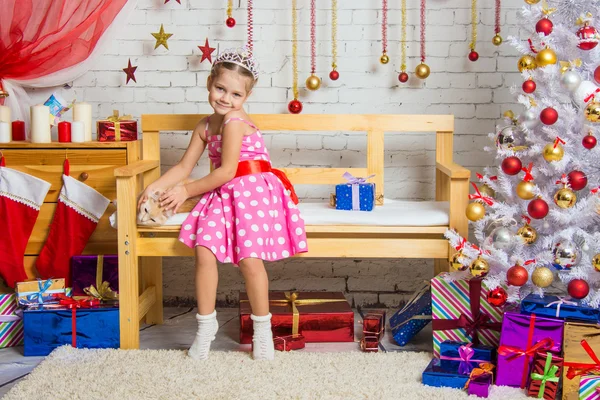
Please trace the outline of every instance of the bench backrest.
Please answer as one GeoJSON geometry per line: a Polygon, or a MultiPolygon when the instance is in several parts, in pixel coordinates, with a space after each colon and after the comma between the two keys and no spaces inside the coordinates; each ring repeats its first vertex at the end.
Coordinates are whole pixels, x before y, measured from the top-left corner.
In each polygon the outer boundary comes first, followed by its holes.
{"type": "MultiPolygon", "coordinates": [[[[271,114],[254,114],[250,116],[262,131],[284,131],[348,131],[367,132],[367,153],[366,168],[322,168],[318,167],[298,168],[282,168],[294,184],[307,184],[334,185],[340,183],[343,172],[348,172],[357,177],[376,175],[370,180],[376,184],[376,200],[378,205],[383,204],[384,184],[384,133],[409,132],[436,132],[436,162],[452,162],[454,119],[453,115],[395,115],[375,114],[369,115],[347,114],[319,114],[313,115],[271,114]]],[[[205,115],[199,114],[144,114],[142,118],[143,144],[143,160],[160,160],[159,131],[191,131],[205,115]]],[[[144,186],[158,178],[156,174],[145,176],[144,186]]]]}

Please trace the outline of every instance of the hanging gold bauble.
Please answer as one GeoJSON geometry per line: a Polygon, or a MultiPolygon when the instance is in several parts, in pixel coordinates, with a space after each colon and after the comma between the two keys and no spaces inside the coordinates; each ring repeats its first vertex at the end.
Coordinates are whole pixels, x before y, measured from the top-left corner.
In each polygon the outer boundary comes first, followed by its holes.
{"type": "Polygon", "coordinates": [[[534,199],[535,195],[533,191],[535,187],[535,186],[532,182],[526,181],[522,181],[517,185],[516,189],[516,193],[518,197],[524,200],[529,200],[534,199]]]}
{"type": "Polygon", "coordinates": [[[501,45],[503,41],[502,37],[498,34],[497,34],[493,37],[492,42],[495,46],[499,46],[501,45]]]}
{"type": "Polygon", "coordinates": [[[588,121],[593,122],[598,122],[600,119],[600,103],[593,101],[586,106],[585,113],[585,117],[588,121]]]}
{"type": "Polygon", "coordinates": [[[563,160],[562,159],[564,155],[564,151],[560,144],[555,145],[553,144],[548,144],[544,147],[543,152],[543,157],[546,161],[550,162],[557,161],[563,160]]]}
{"type": "Polygon", "coordinates": [[[415,74],[418,78],[422,79],[426,79],[430,74],[430,69],[427,64],[426,64],[422,62],[415,68],[415,74]]]}
{"type": "Polygon", "coordinates": [[[451,269],[458,271],[464,271],[467,267],[459,261],[459,258],[462,257],[462,252],[458,251],[460,252],[455,253],[451,259],[450,261],[450,265],[451,269]]]}
{"type": "Polygon", "coordinates": [[[556,64],[558,60],[557,59],[556,53],[551,49],[547,47],[547,48],[544,49],[538,52],[536,56],[536,62],[537,66],[542,67],[544,67],[548,65],[556,64]]]}
{"type": "Polygon", "coordinates": [[[385,52],[381,55],[380,59],[380,63],[383,64],[387,64],[389,61],[389,57],[385,52]]]}
{"type": "Polygon", "coordinates": [[[485,209],[483,205],[481,203],[477,202],[472,202],[467,206],[466,211],[466,215],[469,220],[474,222],[484,217],[485,215],[485,209]]]}
{"type": "Polygon", "coordinates": [[[526,3],[530,5],[534,5],[540,2],[540,0],[525,0],[525,4],[526,3]]]}
{"type": "Polygon", "coordinates": [[[600,272],[600,254],[596,254],[593,258],[592,261],[592,265],[597,272],[600,272]]]}
{"type": "Polygon", "coordinates": [[[470,273],[474,277],[484,277],[488,273],[490,268],[488,262],[479,256],[472,262],[469,268],[470,273]]]}
{"type": "Polygon", "coordinates": [[[564,187],[556,192],[554,196],[554,200],[555,204],[564,209],[573,207],[576,201],[576,195],[569,187],[564,187]]]}
{"type": "Polygon", "coordinates": [[[554,274],[549,268],[545,267],[537,267],[533,272],[531,277],[533,284],[541,288],[545,288],[551,285],[554,279],[554,274]]]}
{"type": "Polygon", "coordinates": [[[493,198],[495,198],[496,193],[495,190],[486,184],[482,184],[482,185],[479,189],[480,193],[485,196],[493,198]]]}
{"type": "Polygon", "coordinates": [[[526,244],[531,244],[535,242],[537,238],[537,231],[532,227],[528,224],[525,224],[524,226],[518,229],[517,234],[523,241],[526,244]]]}
{"type": "Polygon", "coordinates": [[[317,90],[320,88],[321,82],[320,78],[313,74],[312,74],[307,78],[306,83],[306,87],[310,90],[317,90]]]}
{"type": "Polygon", "coordinates": [[[524,55],[526,56],[521,57],[518,62],[518,68],[521,73],[525,70],[531,70],[537,68],[536,59],[533,57],[529,55],[524,55]]]}

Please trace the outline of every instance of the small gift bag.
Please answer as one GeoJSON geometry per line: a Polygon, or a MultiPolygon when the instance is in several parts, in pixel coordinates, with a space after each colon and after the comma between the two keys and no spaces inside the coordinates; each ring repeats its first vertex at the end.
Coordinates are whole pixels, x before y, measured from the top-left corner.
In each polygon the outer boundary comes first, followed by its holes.
{"type": "Polygon", "coordinates": [[[137,140],[137,121],[133,120],[131,115],[120,116],[118,111],[114,109],[113,115],[106,118],[107,119],[97,121],[97,140],[101,142],[110,141],[133,141],[137,140]]]}
{"type": "Polygon", "coordinates": [[[342,177],[349,182],[336,185],[336,193],[330,200],[330,204],[335,204],[335,209],[340,210],[365,211],[373,211],[375,200],[375,183],[369,183],[366,181],[376,175],[371,175],[365,178],[357,178],[346,172],[342,177]]]}

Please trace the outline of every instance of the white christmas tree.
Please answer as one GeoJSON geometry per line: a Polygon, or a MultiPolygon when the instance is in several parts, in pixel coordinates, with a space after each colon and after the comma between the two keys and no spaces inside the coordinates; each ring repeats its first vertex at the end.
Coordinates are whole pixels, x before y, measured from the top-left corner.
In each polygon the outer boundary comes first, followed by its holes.
{"type": "Polygon", "coordinates": [[[478,247],[467,242],[453,231],[448,231],[446,236],[457,251],[452,263],[459,276],[485,276],[487,285],[493,288],[508,282],[508,301],[518,301],[530,293],[544,294],[554,282],[562,281],[565,285],[552,285],[552,289],[558,289],[592,307],[600,306],[600,156],[595,137],[600,134],[600,36],[594,27],[594,16],[600,18],[600,2],[596,0],[561,0],[548,3],[529,0],[519,13],[521,30],[528,32],[528,40],[511,37],[506,41],[524,55],[519,59],[518,67],[522,74],[523,85],[510,89],[524,109],[518,117],[509,111],[502,122],[490,136],[496,145],[485,149],[494,154],[498,166],[486,168],[478,183],[466,212],[473,225],[478,247]]]}

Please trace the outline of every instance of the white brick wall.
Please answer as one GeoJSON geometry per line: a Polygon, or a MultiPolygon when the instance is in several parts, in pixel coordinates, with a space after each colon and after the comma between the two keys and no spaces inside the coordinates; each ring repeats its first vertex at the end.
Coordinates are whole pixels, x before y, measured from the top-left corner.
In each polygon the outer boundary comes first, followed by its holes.
{"type": "MultiPolygon", "coordinates": [[[[427,62],[433,72],[425,82],[412,77],[407,85],[400,86],[397,77],[400,61],[400,1],[389,2],[388,52],[392,62],[384,66],[378,62],[381,51],[381,0],[338,1],[338,60],[340,79],[334,83],[327,78],[330,64],[330,1],[317,2],[318,73],[323,79],[322,89],[309,93],[302,85],[310,70],[309,23],[309,0],[299,0],[299,66],[300,94],[305,113],[397,113],[454,114],[456,118],[455,161],[475,171],[492,161],[481,149],[488,143],[486,136],[504,110],[511,108],[518,110],[507,86],[521,80],[516,68],[518,56],[509,46],[494,47],[491,43],[494,26],[494,1],[479,1],[479,60],[472,64],[467,58],[470,35],[470,0],[440,0],[427,2],[427,62]]],[[[138,0],[138,6],[116,38],[90,72],[75,81],[65,96],[93,103],[95,117],[110,115],[113,109],[139,117],[143,113],[208,113],[205,84],[210,65],[206,62],[200,64],[198,47],[208,37],[212,46],[223,48],[242,44],[246,37],[245,14],[246,1],[235,1],[233,13],[238,25],[233,30],[224,26],[226,1],[192,0],[172,1],[165,5],[163,0],[138,0]],[[149,33],[157,32],[161,23],[173,35],[169,40],[169,49],[154,49],[154,39],[149,33]],[[126,66],[128,57],[137,67],[137,83],[125,84],[125,76],[120,70],[126,66]]],[[[397,305],[421,281],[432,276],[432,260],[293,260],[268,264],[272,289],[341,290],[358,305],[378,303],[397,305]]],[[[292,97],[291,44],[291,2],[282,0],[255,0],[255,53],[261,62],[262,75],[247,108],[250,113],[283,113],[292,97]]],[[[386,196],[410,199],[431,199],[434,193],[434,139],[432,134],[420,135],[409,134],[386,138],[386,196]]],[[[342,133],[273,135],[266,141],[276,166],[308,165],[354,166],[364,161],[365,139],[342,133]]],[[[193,258],[172,258],[165,260],[165,295],[172,301],[193,300],[193,258]]],[[[408,66],[412,71],[419,59],[419,1],[408,1],[408,66]]],[[[188,133],[162,135],[163,170],[179,161],[189,140],[188,133]]],[[[219,301],[233,303],[243,285],[239,272],[229,265],[221,268],[219,301]]],[[[502,36],[520,34],[515,24],[517,9],[525,3],[521,0],[504,0],[502,14],[502,36]]],[[[329,188],[322,189],[299,187],[300,196],[328,197],[329,188]]],[[[206,174],[207,162],[203,158],[193,176],[206,174]]],[[[43,90],[32,94],[43,101],[50,91],[43,90]]]]}

